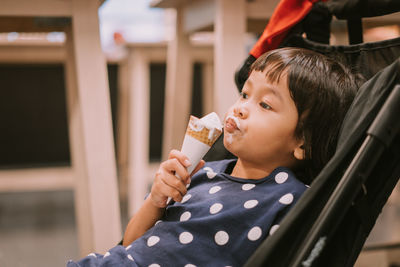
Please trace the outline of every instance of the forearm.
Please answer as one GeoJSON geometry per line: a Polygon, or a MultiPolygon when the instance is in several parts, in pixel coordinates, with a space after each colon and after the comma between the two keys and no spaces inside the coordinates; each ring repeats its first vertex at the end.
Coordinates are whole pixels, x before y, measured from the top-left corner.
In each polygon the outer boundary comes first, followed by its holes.
{"type": "MultiPolygon", "coordinates": [[[[150,195],[146,199],[144,203],[136,214],[131,219],[126,228],[122,245],[127,246],[140,237],[160,219],[164,213],[167,204],[167,200],[169,197],[175,201],[180,202],[187,191],[186,185],[188,184],[190,176],[186,168],[191,165],[186,156],[177,150],[172,150],[169,155],[169,159],[161,163],[160,167],[155,176],[150,195]],[[177,178],[177,176],[182,178],[177,178]]],[[[193,172],[194,173],[198,171],[204,164],[204,161],[200,161],[193,172]]]]}
{"type": "Polygon", "coordinates": [[[160,208],[155,206],[152,202],[149,196],[136,214],[132,217],[127,226],[125,232],[123,240],[123,246],[127,246],[135,240],[140,237],[149,229],[155,224],[155,222],[161,218],[166,208],[160,208]]]}

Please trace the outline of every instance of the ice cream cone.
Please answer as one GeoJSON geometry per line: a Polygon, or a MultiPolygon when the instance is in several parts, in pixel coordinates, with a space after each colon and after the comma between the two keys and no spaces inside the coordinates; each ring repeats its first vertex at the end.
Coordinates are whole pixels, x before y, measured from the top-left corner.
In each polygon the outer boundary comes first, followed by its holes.
{"type": "Polygon", "coordinates": [[[190,116],[190,120],[186,131],[186,134],[190,136],[211,147],[222,133],[222,130],[214,128],[210,129],[206,127],[201,123],[201,119],[197,118],[193,116],[190,116]]]}
{"type": "MultiPolygon", "coordinates": [[[[192,165],[187,168],[188,173],[191,174],[194,169],[209,150],[211,147],[222,133],[222,125],[216,113],[211,113],[200,119],[194,116],[190,116],[190,120],[188,124],[182,147],[181,152],[187,156],[192,165]]],[[[167,201],[167,205],[170,201],[170,197],[167,201]]]]}
{"type": "MultiPolygon", "coordinates": [[[[187,170],[190,174],[208,151],[222,133],[222,129],[221,124],[217,127],[211,126],[204,122],[205,121],[194,116],[190,116],[190,120],[188,124],[184,140],[181,151],[183,153],[187,156],[192,164],[187,170]]],[[[215,116],[217,116],[214,112],[215,116]]]]}

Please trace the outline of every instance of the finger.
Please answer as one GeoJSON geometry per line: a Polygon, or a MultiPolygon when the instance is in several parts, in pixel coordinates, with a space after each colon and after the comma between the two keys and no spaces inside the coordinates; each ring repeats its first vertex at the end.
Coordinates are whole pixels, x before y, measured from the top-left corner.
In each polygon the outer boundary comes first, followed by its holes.
{"type": "Polygon", "coordinates": [[[162,204],[168,205],[167,199],[172,199],[177,202],[178,202],[182,201],[183,197],[182,193],[173,187],[172,187],[164,182],[166,181],[161,181],[160,183],[160,187],[155,189],[165,197],[160,200],[164,203],[162,204]]]}
{"type": "Polygon", "coordinates": [[[175,201],[180,201],[182,196],[186,194],[187,190],[185,184],[183,183],[183,179],[177,177],[175,174],[178,173],[183,177],[186,178],[188,175],[186,168],[184,168],[176,158],[172,158],[162,163],[161,164],[159,169],[156,174],[152,189],[152,192],[157,191],[153,193],[158,196],[161,196],[174,198],[175,201]],[[172,189],[168,189],[169,186],[172,189]],[[179,197],[177,193],[181,195],[179,197]]]}
{"type": "Polygon", "coordinates": [[[176,158],[183,166],[187,168],[187,167],[191,166],[191,162],[189,160],[187,156],[180,151],[176,150],[171,150],[170,154],[169,155],[169,159],[176,158]]]}
{"type": "MultiPolygon", "coordinates": [[[[182,200],[183,197],[181,193],[176,189],[165,183],[164,179],[158,179],[154,181],[150,195],[151,195],[153,203],[157,206],[163,208],[168,205],[167,200],[169,197],[178,202],[182,200]]],[[[177,181],[177,178],[173,178],[176,179],[177,181]]]]}
{"type": "Polygon", "coordinates": [[[181,179],[186,180],[189,175],[186,168],[181,163],[177,158],[172,158],[162,163],[163,166],[162,167],[170,173],[173,174],[175,174],[181,178],[181,179]]]}
{"type": "Polygon", "coordinates": [[[165,187],[169,187],[170,188],[168,192],[169,193],[173,194],[167,196],[172,197],[176,193],[171,191],[178,191],[181,196],[183,196],[187,193],[187,189],[183,181],[174,175],[173,175],[169,173],[167,174],[166,174],[162,177],[162,181],[165,185],[165,187]]]}

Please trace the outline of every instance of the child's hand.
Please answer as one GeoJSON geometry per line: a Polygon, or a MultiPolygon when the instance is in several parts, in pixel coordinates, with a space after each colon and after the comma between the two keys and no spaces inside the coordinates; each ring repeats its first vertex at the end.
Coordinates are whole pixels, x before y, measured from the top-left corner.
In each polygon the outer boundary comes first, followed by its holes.
{"type": "MultiPolygon", "coordinates": [[[[184,154],[177,150],[172,150],[169,155],[169,159],[161,163],[160,167],[155,176],[151,191],[150,197],[154,205],[160,208],[163,208],[167,206],[167,200],[170,196],[174,201],[179,202],[181,201],[183,197],[187,192],[186,184],[190,184],[190,176],[186,169],[186,168],[190,166],[191,164],[188,159],[184,154]]],[[[192,175],[196,172],[203,167],[205,162],[201,160],[192,173],[192,175]]]]}

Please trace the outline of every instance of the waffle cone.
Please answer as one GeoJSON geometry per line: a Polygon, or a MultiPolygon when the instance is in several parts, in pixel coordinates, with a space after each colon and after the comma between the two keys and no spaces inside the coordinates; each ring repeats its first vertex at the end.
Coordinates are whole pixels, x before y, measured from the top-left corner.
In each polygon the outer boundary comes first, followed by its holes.
{"type": "Polygon", "coordinates": [[[199,118],[192,116],[190,116],[190,120],[186,131],[186,134],[211,147],[222,133],[223,132],[217,129],[209,129],[205,127],[201,127],[201,121],[199,124],[199,118]],[[198,129],[200,130],[195,130],[198,129]]]}

